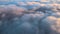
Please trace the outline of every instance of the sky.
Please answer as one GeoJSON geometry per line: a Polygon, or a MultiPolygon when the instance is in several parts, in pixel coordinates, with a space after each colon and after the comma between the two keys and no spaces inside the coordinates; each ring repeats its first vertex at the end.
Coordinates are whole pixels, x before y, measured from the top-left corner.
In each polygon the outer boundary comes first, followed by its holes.
{"type": "Polygon", "coordinates": [[[28,1],[26,2],[30,1],[28,2],[33,1],[38,1],[43,2],[52,3],[50,2],[56,3],[60,3],[60,0],[0,0],[0,5],[2,1],[3,3],[8,2],[25,2],[28,1]]]}
{"type": "MultiPolygon", "coordinates": [[[[57,1],[55,0],[0,0],[1,1],[57,1]]],[[[59,1],[60,1],[60,0],[56,0],[59,1]]]]}

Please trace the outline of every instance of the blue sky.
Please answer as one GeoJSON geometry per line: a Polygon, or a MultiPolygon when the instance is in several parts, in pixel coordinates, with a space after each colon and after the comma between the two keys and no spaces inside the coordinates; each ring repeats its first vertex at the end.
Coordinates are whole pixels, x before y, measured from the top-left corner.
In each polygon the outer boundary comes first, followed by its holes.
{"type": "Polygon", "coordinates": [[[0,0],[1,1],[41,1],[39,0],[0,0]]]}
{"type": "MultiPolygon", "coordinates": [[[[25,1],[42,1],[40,0],[0,0],[0,2],[9,2],[13,1],[14,2],[25,1]]],[[[59,1],[57,0],[52,0],[54,2],[59,1]]],[[[51,0],[47,0],[50,2],[51,0]]]]}

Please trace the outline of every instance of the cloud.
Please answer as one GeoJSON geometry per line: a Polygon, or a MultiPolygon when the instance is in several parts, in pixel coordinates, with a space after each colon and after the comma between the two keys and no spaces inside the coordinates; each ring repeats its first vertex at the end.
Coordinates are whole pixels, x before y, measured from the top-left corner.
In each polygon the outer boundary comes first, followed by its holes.
{"type": "Polygon", "coordinates": [[[51,32],[56,33],[57,32],[58,34],[60,31],[59,30],[60,30],[59,26],[60,26],[60,12],[59,12],[60,10],[58,11],[56,6],[45,5],[45,4],[39,5],[40,4],[39,2],[37,3],[37,2],[26,2],[25,4],[24,2],[18,2],[17,4],[19,4],[19,6],[16,5],[14,4],[8,4],[8,5],[0,5],[0,32],[1,32],[1,34],[6,34],[7,31],[7,34],[35,34],[38,33],[38,30],[40,33],[39,34],[42,34],[43,33],[43,34],[50,34],[51,32]],[[53,11],[52,9],[54,9],[53,11]],[[37,10],[36,12],[35,10],[37,10]],[[58,29],[56,29],[58,27],[58,29]],[[37,8],[37,9],[34,8],[37,8]],[[54,7],[56,7],[54,8],[54,7]],[[38,5],[39,5],[39,6],[38,5]],[[29,9],[30,9],[30,10],[29,9]],[[37,9],[38,9],[38,10],[37,9]],[[56,10],[55,10],[56,9],[56,10]],[[44,10],[44,11],[43,11],[44,10]],[[56,32],[55,31],[56,31],[56,32]],[[44,33],[45,32],[45,33],[44,33]]]}

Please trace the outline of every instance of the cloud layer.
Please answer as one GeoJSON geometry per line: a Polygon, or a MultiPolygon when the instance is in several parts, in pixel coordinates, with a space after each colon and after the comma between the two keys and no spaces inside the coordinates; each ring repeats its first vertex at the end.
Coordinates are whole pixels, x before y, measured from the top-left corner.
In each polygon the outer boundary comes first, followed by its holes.
{"type": "Polygon", "coordinates": [[[0,34],[60,34],[60,5],[58,4],[51,4],[45,5],[47,4],[41,4],[38,2],[25,2],[27,3],[21,2],[16,3],[18,4],[11,2],[13,3],[11,3],[0,5],[0,34]]]}

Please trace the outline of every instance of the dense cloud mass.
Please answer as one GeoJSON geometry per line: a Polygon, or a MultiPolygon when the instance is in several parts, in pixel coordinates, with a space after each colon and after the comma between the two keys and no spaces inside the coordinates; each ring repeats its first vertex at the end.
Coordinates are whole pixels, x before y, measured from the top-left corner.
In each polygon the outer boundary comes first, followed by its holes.
{"type": "Polygon", "coordinates": [[[0,4],[0,34],[60,34],[60,5],[58,4],[49,4],[51,5],[47,4],[49,5],[45,4],[41,4],[38,2],[21,2],[15,3],[11,2],[11,3],[4,4],[0,4]]]}

